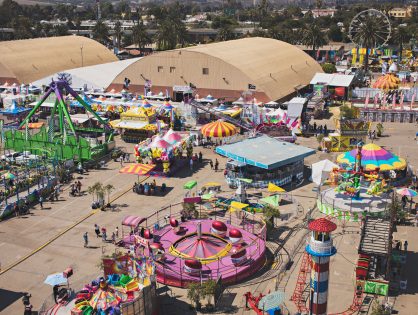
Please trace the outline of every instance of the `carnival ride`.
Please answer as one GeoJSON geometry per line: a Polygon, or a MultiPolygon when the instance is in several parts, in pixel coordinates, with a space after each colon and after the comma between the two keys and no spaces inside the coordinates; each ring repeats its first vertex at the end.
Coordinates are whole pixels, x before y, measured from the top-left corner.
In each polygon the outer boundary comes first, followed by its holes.
{"type": "Polygon", "coordinates": [[[103,155],[110,150],[113,144],[113,129],[71,88],[67,80],[64,78],[61,80],[51,82],[46,92],[24,120],[20,124],[19,128],[25,127],[25,131],[9,131],[5,132],[5,148],[14,150],[19,152],[28,150],[35,154],[43,150],[48,149],[54,152],[54,158],[62,160],[69,159],[74,159],[84,161],[94,159],[103,155]],[[77,100],[87,112],[91,114],[102,126],[84,127],[75,125],[71,118],[64,97],[66,91],[77,100]],[[49,96],[54,93],[56,99],[49,118],[48,119],[48,128],[42,127],[40,131],[34,135],[30,135],[27,130],[32,117],[49,96]],[[102,140],[96,140],[102,136],[102,140]]]}
{"type": "MultiPolygon", "coordinates": [[[[261,216],[254,214],[251,218],[243,216],[237,216],[227,217],[225,211],[211,211],[210,218],[192,219],[190,213],[183,210],[177,213],[174,206],[162,209],[145,218],[136,218],[132,224],[132,218],[126,221],[134,231],[124,237],[130,245],[135,247],[136,254],[152,257],[155,263],[156,276],[158,282],[178,287],[185,287],[190,283],[222,278],[222,283],[236,283],[253,274],[265,263],[266,239],[266,228],[261,216]]],[[[201,210],[194,213],[193,217],[198,217],[201,210]]],[[[184,198],[190,201],[198,198],[184,198]]]]}

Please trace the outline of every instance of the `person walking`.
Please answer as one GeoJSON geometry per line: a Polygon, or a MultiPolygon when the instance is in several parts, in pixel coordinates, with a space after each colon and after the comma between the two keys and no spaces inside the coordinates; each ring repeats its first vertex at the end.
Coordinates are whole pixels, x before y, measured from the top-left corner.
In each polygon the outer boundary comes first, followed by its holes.
{"type": "Polygon", "coordinates": [[[219,162],[216,158],[215,163],[215,170],[217,173],[219,166],[219,162]]]}
{"type": "Polygon", "coordinates": [[[193,165],[194,161],[193,163],[193,158],[190,158],[189,165],[190,163],[190,170],[193,171],[193,165]]]}
{"type": "Polygon", "coordinates": [[[39,203],[41,207],[42,210],[43,208],[43,198],[41,195],[39,198],[39,203]]]}
{"type": "Polygon", "coordinates": [[[102,235],[102,241],[105,242],[107,241],[106,228],[102,227],[101,231],[102,235]]]}
{"type": "Polygon", "coordinates": [[[83,236],[84,242],[84,247],[88,247],[88,232],[85,232],[83,236]]]}
{"type": "Polygon", "coordinates": [[[98,239],[100,236],[100,228],[96,223],[94,226],[96,235],[98,239]]]}
{"type": "Polygon", "coordinates": [[[113,232],[111,238],[113,244],[117,243],[116,242],[116,236],[115,232],[113,232]]]}
{"type": "Polygon", "coordinates": [[[119,238],[119,229],[117,225],[115,228],[115,234],[116,238],[119,238]]]}
{"type": "Polygon", "coordinates": [[[212,170],[214,169],[214,165],[212,159],[209,161],[210,166],[212,170]]]}
{"type": "Polygon", "coordinates": [[[77,188],[79,195],[81,192],[81,188],[82,186],[81,181],[78,181],[77,184],[77,188]]]}
{"type": "Polygon", "coordinates": [[[203,155],[202,152],[199,152],[198,159],[199,163],[202,163],[203,159],[203,155]]]}
{"type": "Polygon", "coordinates": [[[404,251],[407,252],[408,246],[408,242],[406,239],[404,242],[404,251]]]}

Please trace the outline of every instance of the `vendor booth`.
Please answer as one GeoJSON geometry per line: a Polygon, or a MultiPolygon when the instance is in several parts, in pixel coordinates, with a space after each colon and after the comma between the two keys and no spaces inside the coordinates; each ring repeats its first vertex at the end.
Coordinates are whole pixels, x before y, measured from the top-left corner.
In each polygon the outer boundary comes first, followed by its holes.
{"type": "Polygon", "coordinates": [[[315,150],[298,145],[282,141],[263,135],[226,145],[217,147],[216,152],[231,159],[227,162],[225,175],[227,183],[232,187],[239,187],[239,178],[244,178],[252,180],[249,186],[261,188],[268,187],[269,182],[280,186],[291,183],[296,183],[304,178],[304,158],[315,153],[315,150]]]}

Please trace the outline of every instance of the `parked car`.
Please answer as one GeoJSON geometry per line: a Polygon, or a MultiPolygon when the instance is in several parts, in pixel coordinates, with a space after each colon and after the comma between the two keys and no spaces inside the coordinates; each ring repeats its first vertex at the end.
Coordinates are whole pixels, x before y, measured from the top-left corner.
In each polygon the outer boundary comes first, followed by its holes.
{"type": "Polygon", "coordinates": [[[1,161],[5,161],[7,162],[14,163],[17,157],[21,156],[23,154],[20,152],[12,152],[5,154],[0,157],[1,161]]]}

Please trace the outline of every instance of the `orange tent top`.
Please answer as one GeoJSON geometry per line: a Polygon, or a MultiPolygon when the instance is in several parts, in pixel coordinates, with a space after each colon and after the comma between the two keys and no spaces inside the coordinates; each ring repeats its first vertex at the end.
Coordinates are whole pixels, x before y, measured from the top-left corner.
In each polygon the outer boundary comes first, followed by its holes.
{"type": "Polygon", "coordinates": [[[153,164],[132,164],[127,166],[126,166],[119,170],[119,173],[129,174],[142,175],[146,175],[157,166],[153,164]]]}

